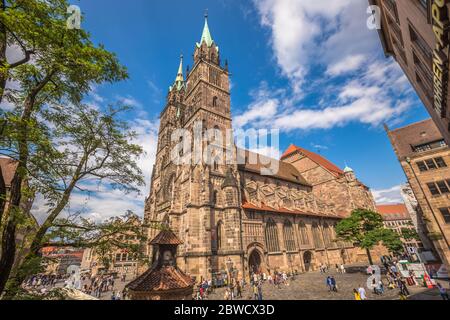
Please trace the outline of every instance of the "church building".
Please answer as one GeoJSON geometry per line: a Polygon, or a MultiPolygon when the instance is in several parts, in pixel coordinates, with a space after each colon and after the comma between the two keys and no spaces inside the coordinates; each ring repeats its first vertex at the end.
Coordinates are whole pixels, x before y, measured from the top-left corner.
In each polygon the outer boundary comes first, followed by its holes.
{"type": "MultiPolygon", "coordinates": [[[[232,154],[232,159],[237,160],[237,154],[243,155],[244,161],[213,161],[212,165],[200,162],[177,164],[172,161],[174,151],[180,142],[173,138],[174,132],[180,128],[194,133],[200,123],[203,131],[211,129],[224,133],[232,129],[232,120],[230,108],[230,88],[228,62],[222,63],[218,46],[211,36],[206,16],[201,41],[195,45],[193,68],[188,69],[184,78],[182,60],[174,83],[169,89],[166,105],[161,113],[157,152],[151,180],[151,189],[145,205],[145,224],[159,223],[167,225],[184,242],[178,246],[177,265],[184,272],[197,278],[211,278],[220,273],[231,273],[239,278],[248,277],[251,273],[280,271],[293,272],[305,272],[317,269],[320,264],[347,264],[366,259],[365,253],[358,250],[350,243],[336,241],[335,226],[343,218],[349,215],[354,208],[365,208],[375,211],[375,204],[369,189],[357,179],[353,170],[348,167],[342,170],[320,155],[293,145],[289,147],[279,160],[269,159],[279,169],[267,176],[265,157],[228,145],[225,140],[216,147],[232,154]]],[[[159,231],[155,228],[148,228],[149,238],[153,239],[159,231]]],[[[205,145],[209,142],[188,141],[190,145],[200,144],[205,145]]],[[[152,257],[150,245],[146,253],[152,257]]],[[[184,150],[178,150],[179,155],[183,155],[184,150]]]]}

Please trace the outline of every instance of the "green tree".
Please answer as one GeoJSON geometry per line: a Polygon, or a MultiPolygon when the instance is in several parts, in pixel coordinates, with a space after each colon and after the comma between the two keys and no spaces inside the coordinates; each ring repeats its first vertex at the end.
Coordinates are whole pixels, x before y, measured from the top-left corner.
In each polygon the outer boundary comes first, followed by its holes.
{"type": "MultiPolygon", "coordinates": [[[[77,229],[77,223],[67,224],[61,230],[61,224],[57,223],[58,218],[68,204],[73,192],[85,192],[96,191],[89,189],[99,184],[107,185],[125,192],[139,192],[138,188],[144,184],[141,171],[136,162],[142,151],[141,147],[130,142],[135,138],[134,132],[130,131],[126,122],[120,120],[120,113],[129,109],[125,107],[115,108],[109,106],[105,112],[82,104],[77,106],[71,105],[61,107],[51,106],[42,110],[42,118],[52,126],[46,129],[52,152],[44,156],[36,155],[32,157],[29,163],[29,170],[33,189],[42,194],[47,201],[48,215],[32,237],[29,251],[13,276],[9,280],[5,299],[12,298],[31,270],[29,264],[33,264],[42,247],[48,244],[49,236],[55,238],[55,226],[59,226],[59,231],[66,231],[69,238],[73,240],[77,229]]],[[[94,232],[96,225],[86,225],[86,221],[82,220],[78,231],[87,232],[94,232]]],[[[60,233],[56,236],[61,240],[61,245],[81,245],[71,241],[65,241],[64,233],[60,233]]],[[[105,247],[108,243],[97,245],[105,247]]],[[[78,235],[80,239],[84,239],[82,235],[78,235]]]]}
{"type": "Polygon", "coordinates": [[[365,249],[367,254],[369,263],[373,264],[372,258],[369,250],[379,243],[383,243],[390,251],[395,253],[402,249],[402,244],[398,235],[391,230],[384,228],[382,216],[379,213],[364,209],[355,209],[349,217],[342,220],[337,224],[336,229],[337,237],[343,240],[352,242],[353,243],[361,248],[365,249]]]}
{"type": "Polygon", "coordinates": [[[101,46],[95,46],[90,40],[89,34],[82,30],[69,30],[66,26],[68,1],[64,0],[11,0],[2,2],[0,13],[0,75],[0,95],[6,98],[16,106],[13,111],[2,114],[2,136],[1,147],[12,157],[18,161],[18,166],[12,181],[8,198],[0,182],[0,199],[8,199],[8,207],[0,203],[1,252],[0,261],[0,293],[2,292],[10,275],[16,253],[16,233],[18,225],[23,217],[21,206],[28,198],[33,196],[33,190],[28,188],[26,182],[30,173],[30,160],[40,155],[58,155],[51,146],[46,127],[38,115],[42,107],[50,105],[78,105],[94,84],[119,81],[128,78],[125,68],[119,64],[114,54],[110,53],[101,46]],[[29,63],[30,59],[25,59],[18,65],[8,63],[2,50],[11,45],[17,45],[22,48],[26,57],[32,55],[33,63],[29,63]],[[4,90],[6,81],[15,81],[18,88],[5,94],[4,90]]]}

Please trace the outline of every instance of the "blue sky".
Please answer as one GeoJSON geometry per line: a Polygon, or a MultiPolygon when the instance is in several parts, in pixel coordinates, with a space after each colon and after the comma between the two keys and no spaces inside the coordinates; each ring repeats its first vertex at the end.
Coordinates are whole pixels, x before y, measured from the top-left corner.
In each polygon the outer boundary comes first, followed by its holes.
{"type": "MultiPolygon", "coordinates": [[[[293,143],[321,154],[339,166],[344,167],[346,163],[354,169],[359,179],[373,190],[380,201],[396,201],[398,197],[398,186],[406,181],[383,129],[383,122],[396,127],[427,118],[427,113],[395,61],[385,57],[376,31],[367,29],[367,0],[272,0],[164,1],[132,0],[125,2],[117,0],[80,0],[71,3],[79,5],[84,15],[82,27],[90,32],[95,43],[103,43],[107,49],[114,52],[129,71],[130,79],[122,83],[97,87],[89,99],[94,105],[119,100],[135,106],[135,111],[128,115],[134,129],[140,134],[139,141],[148,153],[140,162],[148,182],[154,158],[159,113],[163,108],[168,87],[174,81],[181,52],[185,57],[185,65],[191,65],[195,42],[200,40],[206,7],[209,13],[209,25],[213,38],[220,48],[222,60],[228,59],[232,76],[232,110],[235,127],[250,128],[266,128],[275,126],[281,130],[280,152],[293,143]]],[[[149,187],[143,189],[144,195],[136,198],[125,198],[106,189],[86,200],[86,195],[78,195],[73,200],[74,206],[86,205],[86,212],[98,217],[107,211],[110,216],[128,207],[142,215],[143,199],[149,187]]]]}

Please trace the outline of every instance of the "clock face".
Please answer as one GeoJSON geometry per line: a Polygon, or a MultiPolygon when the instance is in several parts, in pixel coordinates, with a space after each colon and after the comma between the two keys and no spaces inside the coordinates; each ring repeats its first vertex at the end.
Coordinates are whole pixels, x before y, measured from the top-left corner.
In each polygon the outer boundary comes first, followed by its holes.
{"type": "Polygon", "coordinates": [[[163,263],[166,264],[171,264],[172,260],[173,260],[173,256],[171,251],[167,250],[163,252],[163,263]]]}

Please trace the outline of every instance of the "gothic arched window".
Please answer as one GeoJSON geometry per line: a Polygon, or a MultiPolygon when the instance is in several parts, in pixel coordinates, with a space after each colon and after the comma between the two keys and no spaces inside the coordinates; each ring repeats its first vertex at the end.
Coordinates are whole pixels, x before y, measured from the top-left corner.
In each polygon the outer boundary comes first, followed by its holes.
{"type": "Polygon", "coordinates": [[[321,236],[319,227],[317,223],[315,221],[312,225],[312,230],[313,240],[315,248],[323,248],[324,246],[323,241],[321,236]]]}
{"type": "Polygon", "coordinates": [[[331,230],[328,224],[325,222],[323,226],[323,236],[325,244],[326,247],[330,247],[332,244],[332,239],[331,230]]]}
{"type": "Polygon", "coordinates": [[[283,227],[283,232],[285,247],[287,251],[295,251],[296,249],[295,239],[293,229],[292,224],[289,220],[285,220],[283,227]]]}
{"type": "Polygon", "coordinates": [[[223,235],[224,233],[223,222],[221,221],[220,220],[217,224],[216,230],[217,242],[217,248],[218,250],[222,248],[223,243],[222,242],[223,235]]]}
{"type": "Polygon", "coordinates": [[[213,102],[212,103],[213,107],[217,107],[217,105],[218,97],[216,96],[213,97],[213,102]]]}
{"type": "Polygon", "coordinates": [[[301,245],[309,245],[310,243],[308,235],[308,231],[306,226],[304,222],[302,221],[301,221],[298,226],[299,227],[300,241],[301,245]]]}
{"type": "Polygon", "coordinates": [[[266,222],[265,235],[266,245],[268,252],[278,252],[280,251],[278,234],[277,230],[277,226],[275,222],[271,219],[270,219],[266,222]]]}

